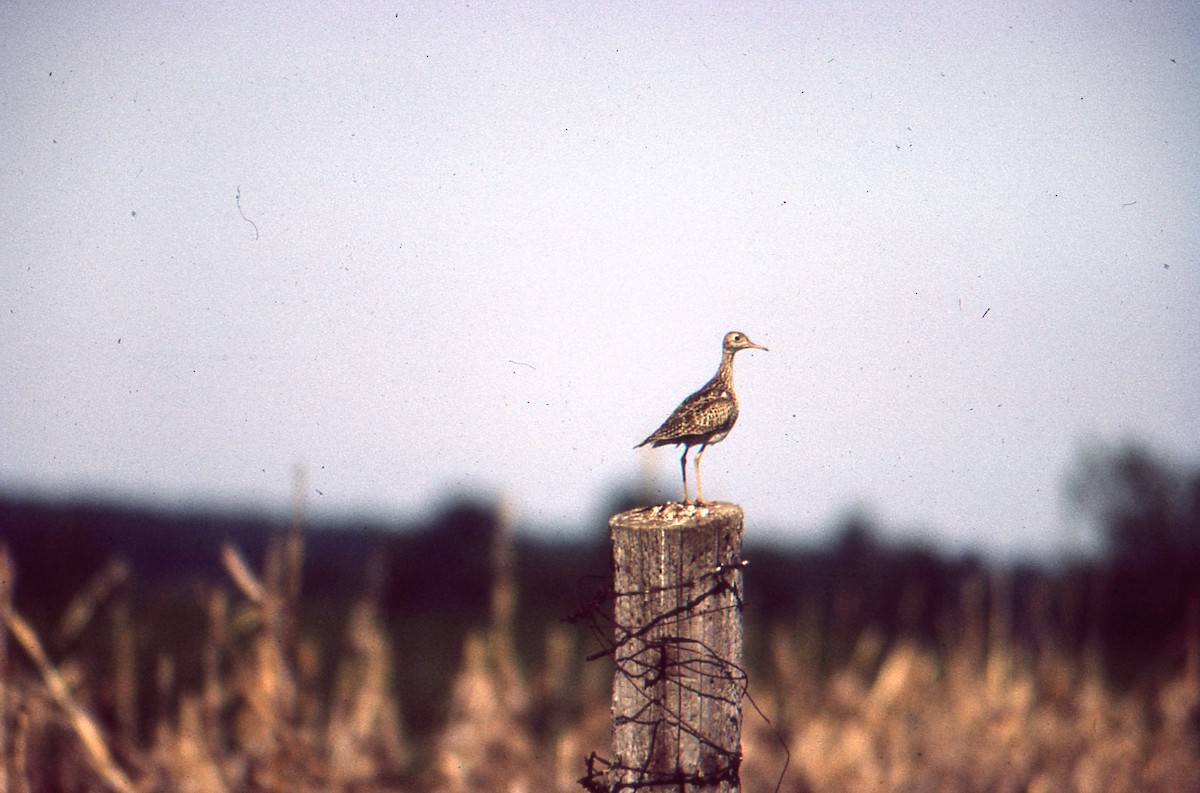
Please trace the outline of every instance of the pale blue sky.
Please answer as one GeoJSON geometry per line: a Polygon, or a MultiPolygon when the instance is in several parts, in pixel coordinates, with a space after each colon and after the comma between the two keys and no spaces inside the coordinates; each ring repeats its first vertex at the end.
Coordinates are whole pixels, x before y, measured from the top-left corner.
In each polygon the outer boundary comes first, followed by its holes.
{"type": "Polygon", "coordinates": [[[631,450],[716,369],[722,333],[739,329],[772,351],[740,354],[736,368],[743,417],[729,439],[705,454],[706,495],[744,505],[750,530],[807,540],[858,506],[886,524],[959,550],[1036,554],[1070,547],[1082,530],[1061,500],[1062,479],[1083,443],[1138,439],[1180,460],[1200,459],[1200,9],[1191,3],[955,4],[458,4],[312,4],[14,4],[0,6],[0,139],[2,143],[0,257],[0,486],[23,491],[100,493],[286,510],[294,464],[307,465],[312,511],[420,516],[452,491],[508,494],[524,524],[563,531],[595,518],[603,495],[647,469],[667,494],[678,497],[678,454],[631,450]]]}

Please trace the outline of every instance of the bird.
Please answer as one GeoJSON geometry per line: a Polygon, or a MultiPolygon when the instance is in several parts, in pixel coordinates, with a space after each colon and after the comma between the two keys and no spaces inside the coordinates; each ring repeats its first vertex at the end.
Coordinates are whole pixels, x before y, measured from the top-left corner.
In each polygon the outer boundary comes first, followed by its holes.
{"type": "Polygon", "coordinates": [[[697,505],[704,505],[700,472],[700,461],[706,447],[719,442],[727,436],[738,418],[739,410],[733,383],[733,359],[738,350],[749,349],[769,350],[753,342],[743,332],[731,331],[723,337],[721,362],[716,374],[701,388],[683,400],[660,427],[633,448],[639,448],[651,443],[653,448],[665,445],[684,445],[684,450],[680,460],[684,491],[684,506],[690,505],[687,481],[687,455],[692,446],[700,446],[694,460],[697,484],[697,505]]]}

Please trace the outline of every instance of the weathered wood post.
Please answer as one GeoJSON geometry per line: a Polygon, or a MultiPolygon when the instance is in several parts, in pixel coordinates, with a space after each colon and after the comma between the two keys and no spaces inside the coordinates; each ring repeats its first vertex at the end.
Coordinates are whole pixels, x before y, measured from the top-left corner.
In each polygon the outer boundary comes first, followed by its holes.
{"type": "Polygon", "coordinates": [[[615,677],[613,695],[613,764],[609,771],[610,793],[622,791],[739,792],[741,701],[746,689],[742,666],[742,563],[743,510],[735,504],[717,502],[694,508],[672,504],[623,512],[610,519],[614,560],[615,677]]]}

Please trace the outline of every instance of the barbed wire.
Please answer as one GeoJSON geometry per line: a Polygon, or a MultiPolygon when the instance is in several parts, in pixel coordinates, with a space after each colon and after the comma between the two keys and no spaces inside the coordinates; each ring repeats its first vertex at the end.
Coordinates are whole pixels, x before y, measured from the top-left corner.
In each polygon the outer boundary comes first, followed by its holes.
{"type": "Polygon", "coordinates": [[[746,700],[777,738],[785,757],[774,791],[780,791],[791,757],[785,739],[749,693],[749,675],[741,665],[723,657],[711,647],[679,630],[654,635],[655,630],[682,626],[684,622],[744,606],[739,578],[732,574],[745,568],[748,561],[735,557],[692,580],[668,587],[657,587],[618,593],[607,585],[600,587],[590,600],[563,621],[586,626],[602,649],[586,657],[589,662],[609,656],[614,662],[616,675],[641,684],[633,689],[642,692],[646,703],[632,716],[615,716],[614,727],[634,722],[653,727],[646,768],[630,768],[593,752],[585,758],[587,773],[577,781],[590,793],[612,793],[661,786],[715,786],[727,781],[740,785],[741,746],[727,747],[700,733],[693,724],[687,723],[679,711],[651,694],[660,683],[672,682],[677,688],[732,707],[746,700]],[[687,734],[713,751],[708,766],[691,774],[680,771],[652,776],[649,772],[650,757],[654,759],[660,724],[687,734]],[[685,602],[656,616],[640,626],[620,625],[613,615],[620,597],[649,597],[674,590],[694,592],[685,602]],[[725,682],[725,687],[701,691],[686,684],[686,670],[725,682]],[[730,604],[713,606],[714,599],[728,592],[733,597],[730,604]],[[612,785],[612,780],[623,775],[633,777],[612,785]],[[640,643],[640,648],[625,652],[640,643]]]}
{"type": "Polygon", "coordinates": [[[716,786],[729,781],[738,786],[742,757],[738,740],[728,745],[728,724],[719,725],[721,734],[707,734],[678,707],[684,698],[702,701],[696,712],[706,711],[705,700],[724,710],[738,707],[747,695],[748,677],[745,669],[707,643],[691,635],[693,623],[743,608],[740,574],[746,562],[737,557],[694,578],[675,585],[620,592],[603,586],[587,604],[565,620],[585,625],[602,648],[587,657],[588,662],[608,657],[614,662],[616,676],[628,682],[623,690],[638,697],[631,712],[614,715],[614,730],[633,724],[650,732],[643,767],[630,767],[593,753],[586,758],[586,774],[578,782],[591,793],[613,793],[662,786],[716,786]],[[677,605],[651,617],[642,625],[622,625],[614,617],[622,598],[653,599],[674,591],[682,601],[677,605]],[[679,751],[663,742],[686,736],[704,749],[700,769],[681,769],[677,759],[662,764],[663,752],[679,751]]]}

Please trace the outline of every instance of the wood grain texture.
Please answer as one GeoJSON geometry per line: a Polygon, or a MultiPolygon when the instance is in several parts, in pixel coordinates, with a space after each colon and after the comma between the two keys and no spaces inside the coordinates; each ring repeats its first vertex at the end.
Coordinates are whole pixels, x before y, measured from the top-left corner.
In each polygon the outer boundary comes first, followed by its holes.
{"type": "Polygon", "coordinates": [[[746,682],[742,668],[742,554],[743,510],[735,504],[715,503],[702,507],[663,506],[624,512],[610,519],[614,553],[616,643],[613,701],[614,735],[610,790],[739,791],[741,704],[746,682]]]}

